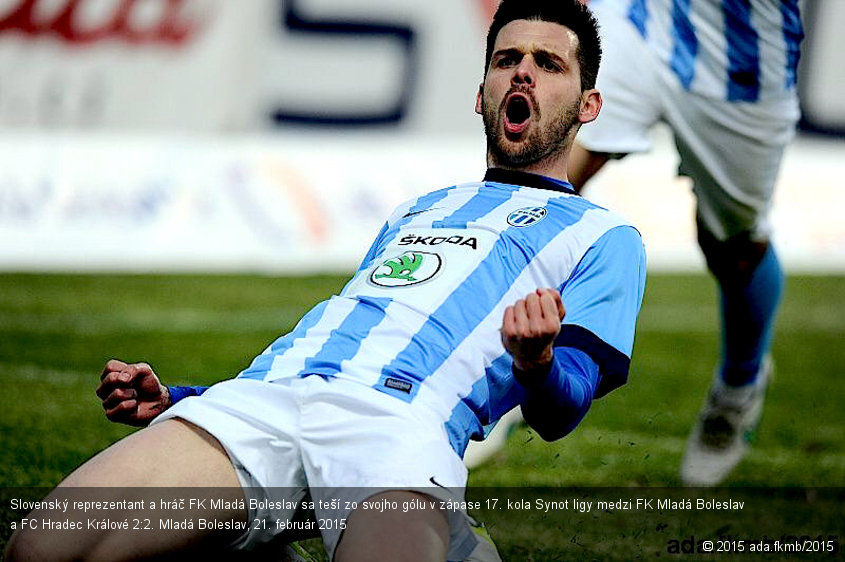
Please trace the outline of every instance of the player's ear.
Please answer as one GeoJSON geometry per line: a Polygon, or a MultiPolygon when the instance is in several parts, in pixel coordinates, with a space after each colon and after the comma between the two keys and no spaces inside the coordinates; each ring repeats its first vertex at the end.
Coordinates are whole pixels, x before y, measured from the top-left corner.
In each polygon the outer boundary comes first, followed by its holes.
{"type": "Polygon", "coordinates": [[[477,94],[475,108],[475,112],[480,115],[482,114],[482,101],[484,84],[482,82],[479,87],[477,94]]]}
{"type": "Polygon", "coordinates": [[[602,105],[602,98],[600,92],[595,89],[590,89],[582,92],[579,114],[579,123],[588,123],[596,119],[600,112],[602,105]]]}

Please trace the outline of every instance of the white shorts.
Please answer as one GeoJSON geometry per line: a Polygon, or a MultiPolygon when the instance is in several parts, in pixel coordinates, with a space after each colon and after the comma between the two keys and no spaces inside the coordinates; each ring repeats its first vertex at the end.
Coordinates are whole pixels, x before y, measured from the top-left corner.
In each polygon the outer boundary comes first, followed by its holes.
{"type": "Polygon", "coordinates": [[[770,231],[768,220],[774,187],[784,150],[794,135],[795,125],[800,115],[797,95],[758,102],[732,102],[702,96],[685,90],[675,74],[646,43],[630,21],[606,4],[594,3],[594,12],[600,23],[604,55],[596,85],[605,100],[599,117],[579,130],[577,141],[588,150],[619,155],[650,150],[649,130],[659,121],[665,121],[673,131],[680,158],[679,174],[690,177],[698,203],[698,216],[706,228],[716,237],[723,240],[742,232],[750,232],[754,240],[768,239],[770,231]]]}
{"type": "MultiPolygon", "coordinates": [[[[303,514],[295,509],[284,509],[281,499],[296,503],[308,498],[315,503],[313,517],[327,522],[320,530],[326,550],[332,556],[342,533],[342,522],[351,514],[347,502],[359,505],[370,496],[385,490],[414,490],[444,501],[463,501],[467,471],[458,455],[451,448],[442,423],[425,410],[354,381],[316,376],[289,378],[269,382],[240,378],[218,383],[199,396],[184,399],[157,418],[154,423],[171,418],[182,418],[206,430],[222,444],[234,464],[248,500],[253,498],[259,505],[249,513],[250,529],[232,546],[237,549],[252,550],[286,532],[276,522],[302,520],[303,514]],[[320,499],[335,504],[328,509],[320,509],[320,499]],[[251,524],[263,520],[268,524],[251,524]]],[[[479,541],[469,527],[466,512],[448,511],[451,528],[449,560],[463,560],[479,541]]]]}

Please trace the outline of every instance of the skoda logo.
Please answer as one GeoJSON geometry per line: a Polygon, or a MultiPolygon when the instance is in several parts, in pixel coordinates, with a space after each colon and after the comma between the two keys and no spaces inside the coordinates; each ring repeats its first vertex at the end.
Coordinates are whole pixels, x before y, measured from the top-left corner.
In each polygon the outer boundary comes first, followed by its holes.
{"type": "Polygon", "coordinates": [[[514,227],[526,227],[534,224],[540,221],[546,216],[547,212],[544,207],[526,207],[514,211],[508,216],[507,220],[508,224],[514,227]]]}
{"type": "Polygon", "coordinates": [[[437,274],[442,265],[442,259],[438,254],[426,252],[408,251],[400,255],[386,260],[374,270],[370,277],[370,281],[376,285],[386,287],[398,287],[414,285],[429,280],[437,274]]]}

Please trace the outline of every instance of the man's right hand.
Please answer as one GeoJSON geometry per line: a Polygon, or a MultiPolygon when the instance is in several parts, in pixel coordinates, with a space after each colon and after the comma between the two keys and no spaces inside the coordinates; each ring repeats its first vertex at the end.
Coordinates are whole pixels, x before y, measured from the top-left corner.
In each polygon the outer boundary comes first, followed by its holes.
{"type": "Polygon", "coordinates": [[[129,364],[113,359],[106,364],[101,376],[101,381],[96,391],[97,396],[101,399],[106,417],[111,421],[134,426],[146,426],[153,419],[171,405],[169,390],[164,386],[148,364],[144,363],[129,364]]]}

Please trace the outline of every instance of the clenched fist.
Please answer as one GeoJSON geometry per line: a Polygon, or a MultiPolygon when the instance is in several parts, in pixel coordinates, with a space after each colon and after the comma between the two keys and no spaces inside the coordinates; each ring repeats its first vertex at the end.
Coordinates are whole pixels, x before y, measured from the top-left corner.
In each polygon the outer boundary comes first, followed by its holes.
{"type": "Polygon", "coordinates": [[[170,405],[170,395],[166,386],[162,385],[159,379],[148,364],[144,363],[129,364],[113,359],[108,361],[101,375],[101,381],[95,393],[101,399],[106,416],[111,421],[136,426],[145,426],[170,405]]]}
{"type": "Polygon", "coordinates": [[[502,341],[505,349],[512,355],[514,367],[528,376],[542,379],[547,373],[553,359],[553,343],[560,331],[561,322],[565,315],[565,310],[560,294],[555,288],[537,289],[537,290],[507,307],[504,314],[501,332],[502,341]]]}

